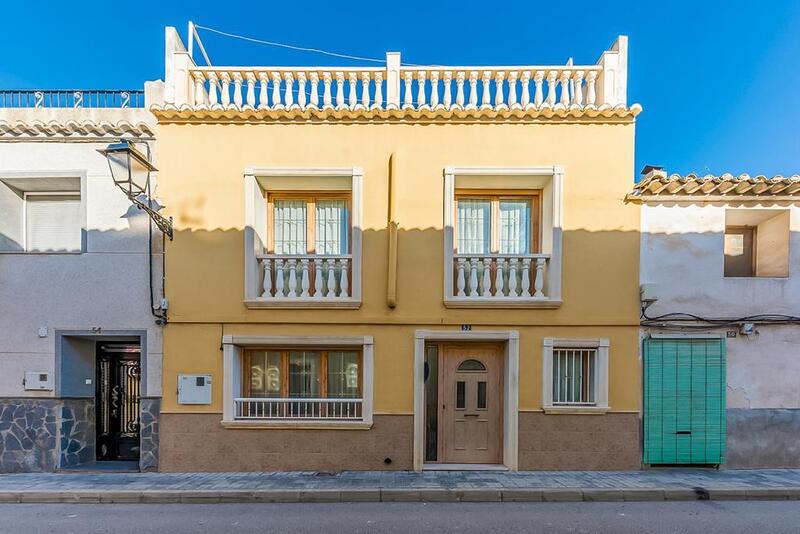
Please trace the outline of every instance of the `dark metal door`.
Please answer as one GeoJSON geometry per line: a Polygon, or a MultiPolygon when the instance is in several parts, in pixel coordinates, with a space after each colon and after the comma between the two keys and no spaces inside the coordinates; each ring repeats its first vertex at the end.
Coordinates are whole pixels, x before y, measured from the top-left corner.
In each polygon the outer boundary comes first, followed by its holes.
{"type": "Polygon", "coordinates": [[[140,448],[139,423],[140,409],[140,350],[137,345],[123,344],[99,343],[97,349],[96,407],[97,427],[97,460],[138,460],[140,448]]]}

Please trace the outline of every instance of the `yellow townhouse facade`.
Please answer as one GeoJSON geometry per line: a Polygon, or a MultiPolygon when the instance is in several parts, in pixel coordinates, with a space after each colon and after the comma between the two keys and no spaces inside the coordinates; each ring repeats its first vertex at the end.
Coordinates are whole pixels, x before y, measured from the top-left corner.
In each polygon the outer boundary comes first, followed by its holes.
{"type": "Polygon", "coordinates": [[[453,468],[562,469],[637,469],[641,466],[639,327],[639,206],[623,204],[633,171],[635,118],[642,108],[626,103],[627,38],[622,36],[594,63],[584,65],[489,67],[405,67],[399,53],[390,53],[380,67],[197,67],[173,28],[167,28],[165,103],[151,108],[158,121],[159,197],[174,220],[174,240],[166,245],[166,289],[171,315],[164,331],[163,392],[160,426],[161,471],[408,470],[453,468]]]}

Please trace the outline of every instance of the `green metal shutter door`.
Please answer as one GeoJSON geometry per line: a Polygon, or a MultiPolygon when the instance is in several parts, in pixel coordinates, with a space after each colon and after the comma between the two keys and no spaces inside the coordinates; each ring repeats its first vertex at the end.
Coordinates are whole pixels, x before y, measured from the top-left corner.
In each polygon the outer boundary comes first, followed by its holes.
{"type": "Polygon", "coordinates": [[[644,464],[720,464],[724,462],[725,444],[725,359],[723,339],[659,339],[644,340],[644,464]]]}

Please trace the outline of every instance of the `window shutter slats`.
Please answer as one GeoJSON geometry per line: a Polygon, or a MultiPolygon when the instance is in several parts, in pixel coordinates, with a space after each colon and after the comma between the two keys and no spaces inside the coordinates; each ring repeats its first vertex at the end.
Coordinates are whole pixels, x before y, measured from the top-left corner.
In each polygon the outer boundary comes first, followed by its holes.
{"type": "Polygon", "coordinates": [[[79,196],[41,195],[26,198],[26,250],[34,252],[76,252],[81,250],[81,205],[79,196]]]}

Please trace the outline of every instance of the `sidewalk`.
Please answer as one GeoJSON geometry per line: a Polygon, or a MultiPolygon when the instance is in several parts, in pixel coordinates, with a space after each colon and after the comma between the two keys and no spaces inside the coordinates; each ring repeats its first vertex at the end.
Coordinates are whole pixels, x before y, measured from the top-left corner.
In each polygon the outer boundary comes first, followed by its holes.
{"type": "Polygon", "coordinates": [[[193,503],[254,502],[465,501],[643,501],[684,500],[800,500],[800,470],[708,470],[661,469],[635,472],[478,472],[474,471],[380,472],[345,472],[333,474],[308,472],[274,473],[75,473],[16,474],[0,475],[0,503],[193,503]]]}

